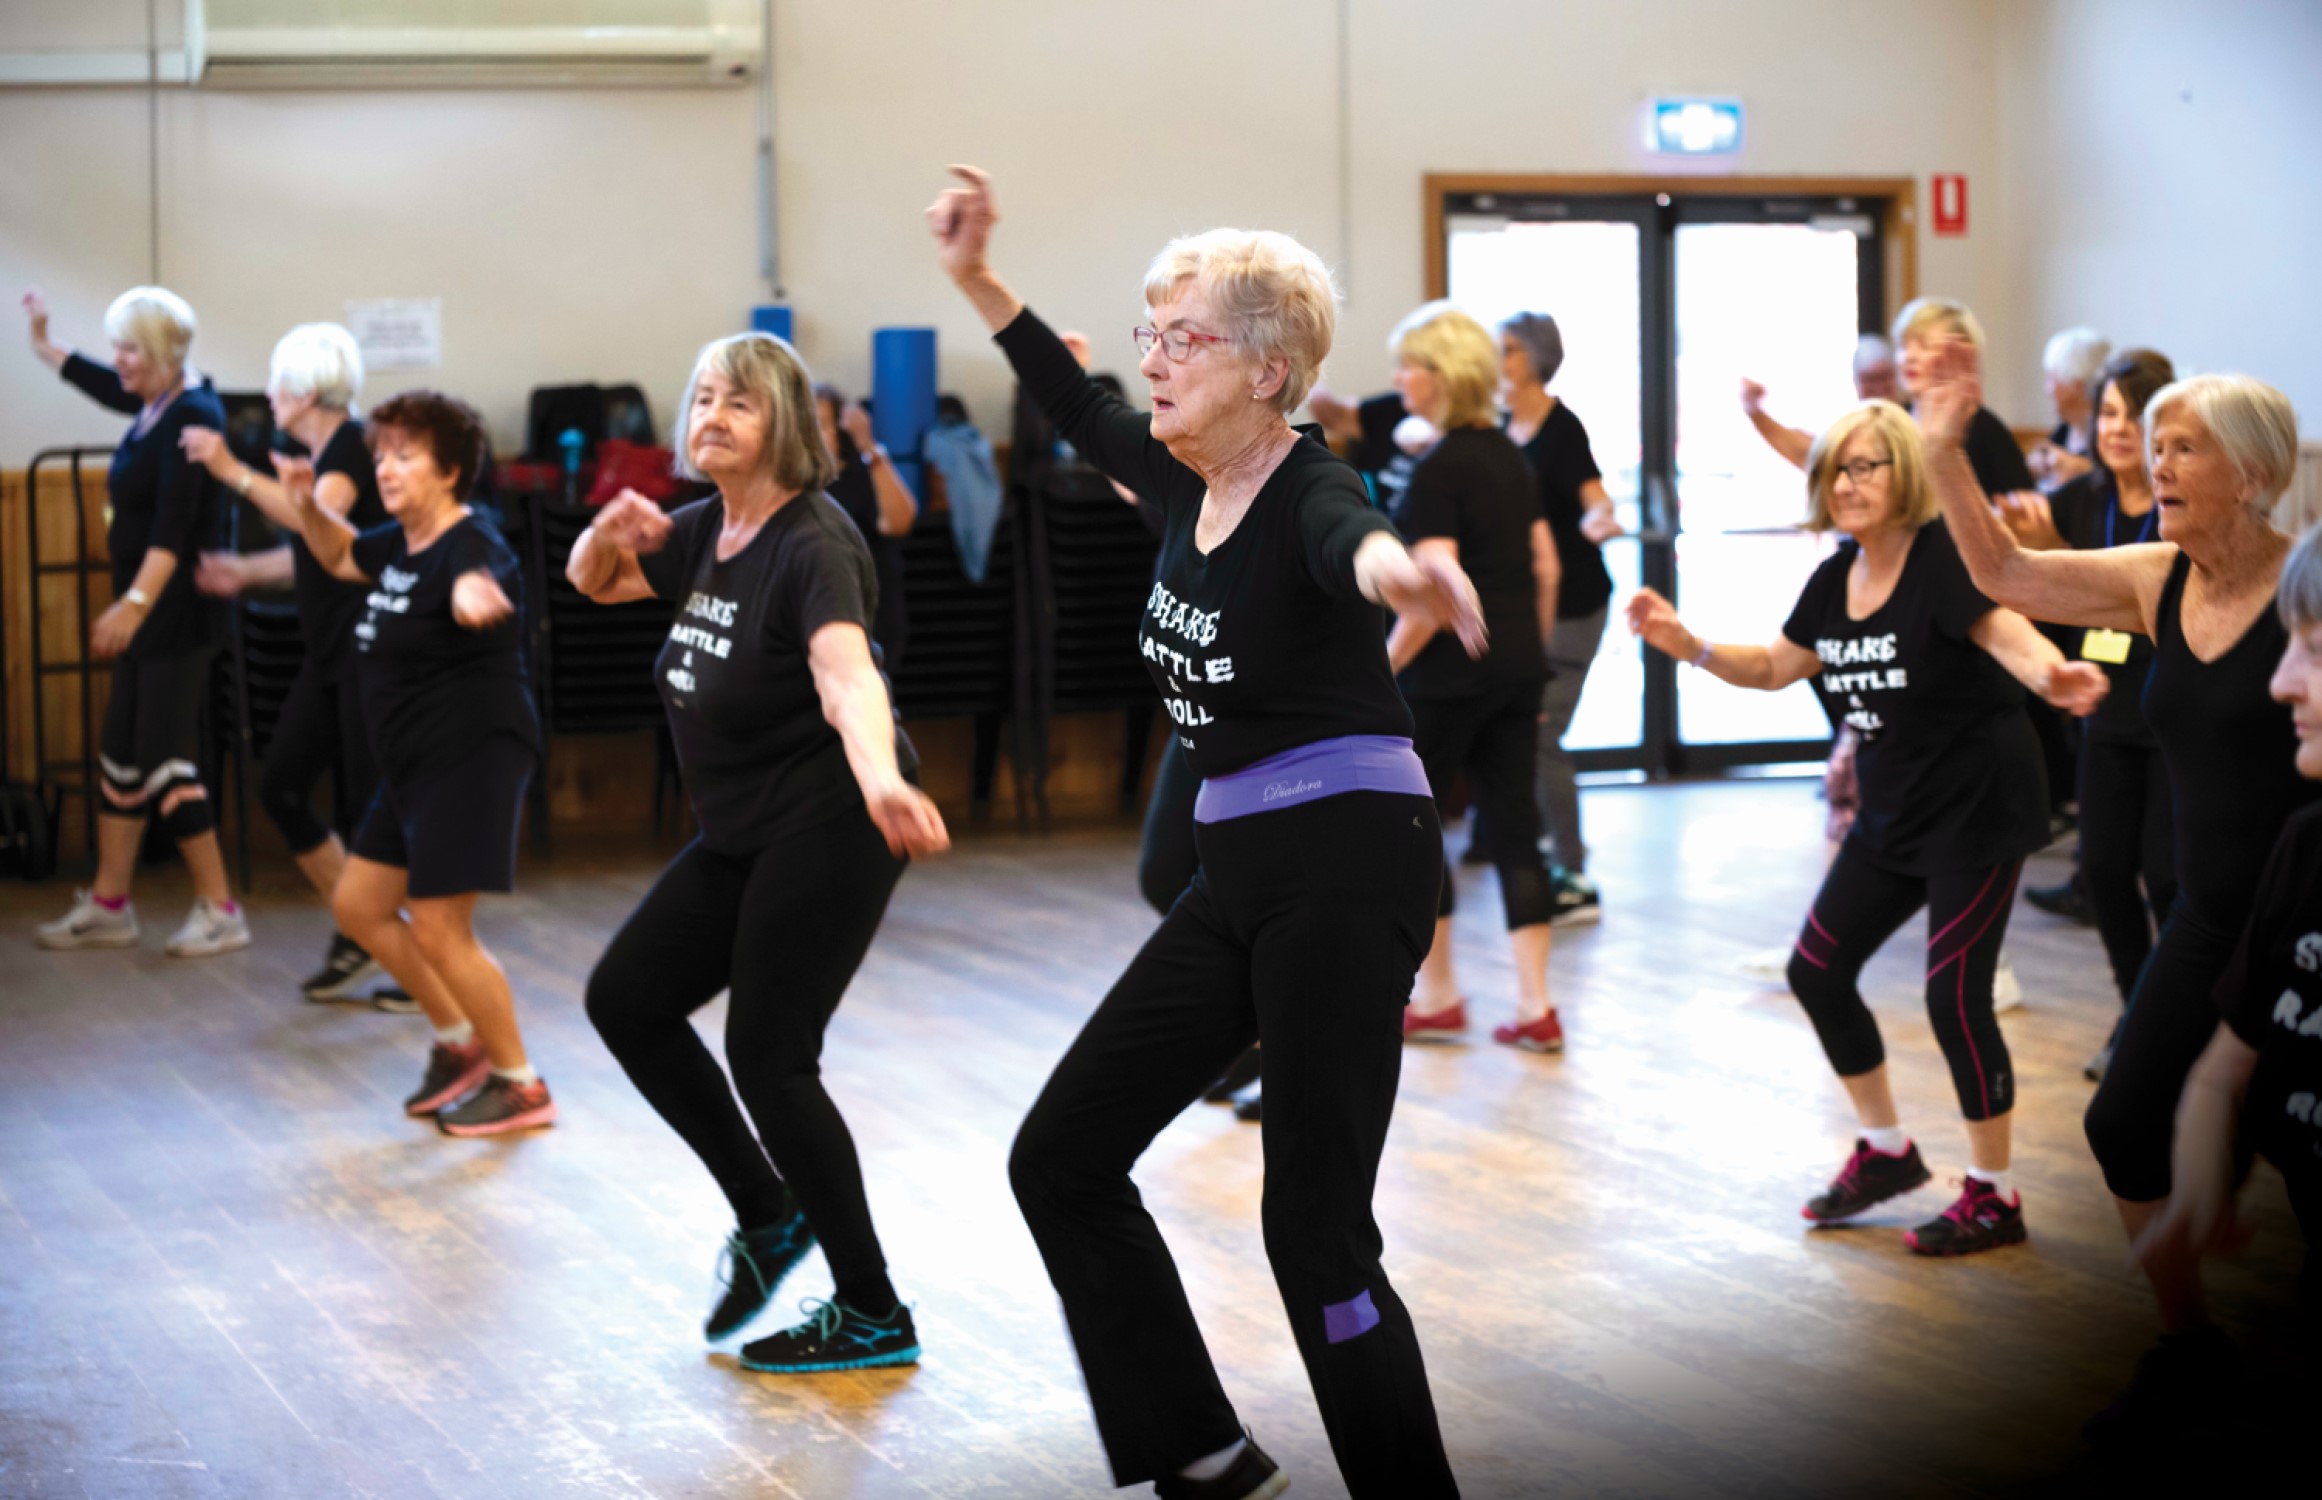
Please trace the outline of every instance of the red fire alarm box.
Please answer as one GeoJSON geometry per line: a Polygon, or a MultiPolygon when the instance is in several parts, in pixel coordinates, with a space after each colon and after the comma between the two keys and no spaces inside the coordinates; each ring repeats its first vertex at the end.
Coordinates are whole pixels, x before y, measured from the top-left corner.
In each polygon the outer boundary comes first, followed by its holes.
{"type": "Polygon", "coordinates": [[[1936,174],[1931,177],[1931,190],[1934,233],[1939,236],[1962,237],[1968,233],[1968,193],[1967,180],[1964,174],[1936,174]]]}

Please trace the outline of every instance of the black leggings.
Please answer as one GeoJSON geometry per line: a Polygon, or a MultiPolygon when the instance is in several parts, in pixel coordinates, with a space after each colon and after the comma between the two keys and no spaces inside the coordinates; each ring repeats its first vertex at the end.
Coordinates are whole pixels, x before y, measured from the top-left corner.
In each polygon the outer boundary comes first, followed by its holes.
{"type": "Polygon", "coordinates": [[[785,1183],[824,1249],[840,1299],[877,1314],[892,1300],[851,1134],[819,1078],[819,1058],[825,1026],[865,955],[902,870],[863,810],[779,838],[753,857],[718,854],[696,840],[675,858],[613,940],[589,979],[586,1004],[590,1019],[638,1089],[695,1152],[724,1191],[745,1230],[772,1224],[786,1213],[785,1183]],[[688,1017],[730,986],[725,1042],[732,1088],[688,1017]]]}
{"type": "Polygon", "coordinates": [[[1201,868],[1057,1066],[1020,1130],[1009,1164],[1014,1190],[1062,1302],[1116,1484],[1147,1482],[1235,1442],[1242,1431],[1213,1367],[1170,1254],[1128,1173],[1149,1142],[1256,1038],[1266,1058],[1263,1229],[1269,1259],[1335,1455],[1351,1495],[1456,1495],[1410,1316],[1385,1278],[1371,1196],[1394,1102],[1402,1050],[1400,1016],[1429,943],[1441,864],[1441,832],[1431,801],[1406,794],[1355,792],[1196,828],[1201,868]]]}
{"type": "Polygon", "coordinates": [[[2143,1204],[2169,1196],[2175,1112],[2189,1071],[2214,1034],[2219,1018],[2213,989],[2232,958],[2239,936],[2231,926],[2210,920],[2180,900],[2164,926],[2132,994],[2105,1075],[2085,1113],[2084,1128],[2111,1192],[2118,1198],[2143,1204]]]}
{"type": "Polygon", "coordinates": [[[1880,1032],[1856,985],[1867,960],[1917,911],[1927,908],[1929,929],[1924,997],[1931,1023],[1949,1065],[1963,1114],[1969,1121],[1986,1121],[2010,1112],[2015,1084],[2008,1051],[1993,1014],[1993,982],[2022,860],[1980,871],[1924,877],[1903,875],[1881,868],[1856,851],[1851,841],[1843,845],[1815,899],[1788,966],[1789,984],[1807,1010],[1834,1070],[1844,1079],[1871,1072],[1886,1060],[1880,1032]]]}
{"type": "MultiPolygon", "coordinates": [[[[1537,679],[1467,698],[1411,701],[1415,746],[1438,806],[1444,803],[1460,770],[1467,771],[1475,804],[1474,825],[1489,830],[1487,844],[1498,871],[1506,926],[1510,930],[1549,922],[1554,913],[1553,888],[1539,850],[1540,820],[1536,787],[1536,765],[1542,683],[1537,679]]],[[[1456,902],[1452,870],[1445,868],[1437,905],[1437,916],[1451,916],[1456,902]]]]}
{"type": "Polygon", "coordinates": [[[1201,781],[1192,771],[1177,737],[1172,731],[1162,751],[1144,821],[1138,869],[1139,889],[1145,900],[1158,912],[1165,915],[1191,880],[1200,860],[1195,845],[1193,812],[1201,781]]]}
{"type": "Polygon", "coordinates": [[[286,695],[269,744],[259,788],[261,804],[283,834],[294,855],[305,855],[325,843],[333,831],[350,832],[356,819],[368,808],[376,787],[377,773],[363,721],[350,651],[348,661],[334,665],[309,656],[301,666],[286,695]],[[339,799],[332,822],[327,824],[312,809],[316,785],[337,770],[339,799]]]}
{"type": "Polygon", "coordinates": [[[2126,1005],[2152,949],[2154,929],[2166,923],[2176,896],[2172,801],[2164,765],[2157,746],[2110,740],[2093,733],[2084,737],[2079,759],[2080,853],[2082,877],[2119,994],[2126,1005]]]}

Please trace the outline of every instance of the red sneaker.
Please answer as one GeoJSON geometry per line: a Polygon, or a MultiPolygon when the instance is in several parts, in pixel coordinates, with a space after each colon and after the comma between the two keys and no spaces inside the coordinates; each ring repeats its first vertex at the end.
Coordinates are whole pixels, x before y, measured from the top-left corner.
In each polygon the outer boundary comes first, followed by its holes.
{"type": "Polygon", "coordinates": [[[1427,1013],[1420,1012],[1414,1004],[1408,1004],[1403,1014],[1403,1037],[1406,1042],[1417,1041],[1427,1042],[1448,1040],[1462,1036],[1469,1029],[1463,998],[1438,1011],[1427,1013]]]}
{"type": "Polygon", "coordinates": [[[519,1084],[493,1073],[469,1099],[437,1116],[439,1128],[446,1134],[462,1137],[478,1137],[545,1127],[555,1123],[556,1109],[543,1080],[519,1084]]]}
{"type": "Polygon", "coordinates": [[[1561,1052],[1564,1047],[1564,1037],[1557,1012],[1552,1008],[1537,1021],[1519,1025],[1505,1024],[1495,1027],[1492,1034],[1494,1042],[1540,1053],[1561,1052]]]}
{"type": "Polygon", "coordinates": [[[447,1046],[439,1042],[432,1046],[427,1069],[418,1091],[405,1101],[406,1114],[415,1117],[432,1116],[479,1086],[490,1072],[490,1064],[480,1039],[461,1046],[447,1046]]]}

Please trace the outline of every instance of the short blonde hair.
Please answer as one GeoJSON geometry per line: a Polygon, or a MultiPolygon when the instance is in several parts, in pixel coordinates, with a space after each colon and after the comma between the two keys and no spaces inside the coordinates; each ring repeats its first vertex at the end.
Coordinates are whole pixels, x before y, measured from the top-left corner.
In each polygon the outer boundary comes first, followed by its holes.
{"type": "Polygon", "coordinates": [[[1430,370],[1443,383],[1449,402],[1442,425],[1449,428],[1493,425],[1496,418],[1496,395],[1500,372],[1499,348],[1480,321],[1446,301],[1434,301],[1420,306],[1399,323],[1389,338],[1389,350],[1394,356],[1430,370]]]}
{"type": "Polygon", "coordinates": [[[1956,300],[1934,297],[1920,297],[1907,304],[1897,316],[1891,335],[1893,345],[1898,350],[1913,336],[1926,336],[1932,333],[1954,334],[1964,338],[1979,352],[1985,347],[1984,329],[1971,310],[1956,300]]]}
{"type": "Polygon", "coordinates": [[[1915,530],[1937,517],[1941,508],[1928,477],[1922,438],[1916,423],[1902,407],[1886,400],[1872,400],[1844,413],[1814,441],[1807,460],[1809,507],[1804,529],[1815,532],[1832,530],[1831,495],[1837,477],[1839,457],[1850,440],[1862,433],[1882,441],[1892,465],[1889,490],[1901,528],[1915,530]]]}
{"type": "Polygon", "coordinates": [[[705,478],[692,463],[689,450],[691,418],[698,389],[704,376],[715,373],[768,403],[769,418],[764,463],[779,485],[802,493],[824,491],[837,475],[836,461],[821,442],[812,377],[790,342],[768,333],[750,332],[713,340],[701,349],[679,405],[674,438],[678,471],[688,478],[705,478]]]}
{"type": "Polygon", "coordinates": [[[1252,363],[1281,358],[1288,366],[1287,378],[1270,403],[1285,415],[1303,403],[1334,341],[1338,293],[1329,269],[1315,253],[1291,237],[1277,232],[1220,228],[1171,240],[1151,261],[1142,289],[1148,307],[1165,304],[1190,285],[1211,302],[1227,325],[1222,330],[1239,357],[1252,363]]]}
{"type": "Polygon", "coordinates": [[[133,345],[150,363],[174,371],[182,371],[198,327],[194,311],[181,297],[159,286],[138,286],[121,293],[107,309],[103,326],[109,341],[133,345]]]}
{"type": "Polygon", "coordinates": [[[279,340],[272,353],[267,390],[271,393],[311,397],[322,407],[336,411],[350,410],[361,391],[364,375],[361,351],[353,335],[339,324],[311,323],[295,326],[279,340]]]}
{"type": "Polygon", "coordinates": [[[2217,441],[2227,458],[2256,482],[2261,494],[2251,503],[2268,510],[2281,497],[2294,477],[2298,459],[2298,421],[2288,397],[2268,383],[2240,374],[2193,375],[2173,382],[2155,393],[2144,409],[2144,430],[2148,450],[2160,418],[2182,405],[2217,441]]]}

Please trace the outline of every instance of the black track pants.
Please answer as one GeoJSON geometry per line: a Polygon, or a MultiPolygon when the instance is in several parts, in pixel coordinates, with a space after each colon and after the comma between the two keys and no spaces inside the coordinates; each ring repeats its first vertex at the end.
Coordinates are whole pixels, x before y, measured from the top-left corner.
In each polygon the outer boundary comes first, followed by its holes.
{"type": "Polygon", "coordinates": [[[347,834],[370,804],[378,782],[351,662],[335,666],[309,657],[301,666],[286,695],[269,744],[259,788],[260,802],[295,854],[304,855],[323,844],[334,829],[347,834]],[[316,815],[313,806],[314,789],[336,769],[343,797],[330,824],[316,815]]]}

